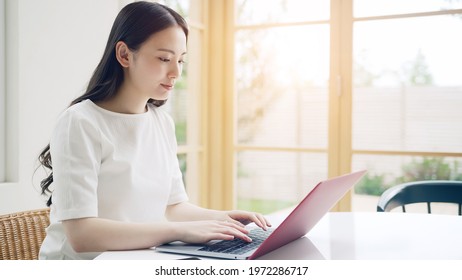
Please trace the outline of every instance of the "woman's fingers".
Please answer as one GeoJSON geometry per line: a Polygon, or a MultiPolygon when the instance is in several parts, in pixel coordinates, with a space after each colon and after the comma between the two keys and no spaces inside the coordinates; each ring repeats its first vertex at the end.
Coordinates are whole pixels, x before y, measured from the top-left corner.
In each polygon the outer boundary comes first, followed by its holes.
{"type": "Polygon", "coordinates": [[[246,228],[230,221],[199,221],[197,222],[184,222],[183,226],[182,226],[185,230],[183,237],[180,241],[188,243],[204,243],[208,242],[212,240],[231,240],[235,238],[238,238],[248,242],[252,241],[250,237],[246,236],[249,232],[246,228]]]}
{"type": "Polygon", "coordinates": [[[246,226],[243,223],[238,220],[231,218],[229,218],[224,221],[227,222],[232,223],[240,227],[244,228],[246,226]]]}
{"type": "Polygon", "coordinates": [[[229,211],[222,221],[207,221],[185,222],[185,226],[187,225],[188,230],[186,231],[182,241],[189,243],[205,243],[212,240],[231,240],[235,238],[241,239],[247,242],[251,242],[252,240],[248,235],[249,231],[245,228],[245,224],[253,222],[262,229],[267,230],[271,225],[264,216],[258,213],[243,211],[229,211]]]}
{"type": "Polygon", "coordinates": [[[229,215],[232,219],[237,220],[244,224],[247,224],[253,222],[262,229],[267,230],[268,227],[271,227],[271,224],[269,222],[262,214],[244,211],[233,211],[229,212],[229,215]]]}
{"type": "Polygon", "coordinates": [[[233,222],[224,221],[220,223],[224,226],[222,233],[234,236],[248,242],[252,241],[250,237],[249,238],[247,234],[250,232],[244,227],[240,225],[242,224],[237,224],[233,222]]]}
{"type": "Polygon", "coordinates": [[[266,227],[271,227],[271,224],[270,223],[262,214],[256,213],[256,217],[259,222],[262,226],[259,227],[261,227],[265,230],[268,228],[266,227]]]}

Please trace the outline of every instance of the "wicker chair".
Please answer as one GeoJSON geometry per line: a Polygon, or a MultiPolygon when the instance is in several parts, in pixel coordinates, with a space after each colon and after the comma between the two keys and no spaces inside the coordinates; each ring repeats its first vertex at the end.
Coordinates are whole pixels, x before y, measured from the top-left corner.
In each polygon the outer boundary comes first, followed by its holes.
{"type": "Polygon", "coordinates": [[[49,208],[21,212],[0,216],[0,260],[33,260],[38,259],[38,255],[40,247],[46,234],[45,230],[49,223],[49,208]]]}

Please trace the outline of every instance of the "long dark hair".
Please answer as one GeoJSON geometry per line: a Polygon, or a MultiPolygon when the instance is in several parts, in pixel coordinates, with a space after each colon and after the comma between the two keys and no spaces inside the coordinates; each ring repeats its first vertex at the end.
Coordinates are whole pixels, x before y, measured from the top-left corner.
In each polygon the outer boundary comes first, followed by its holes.
{"type": "MultiPolygon", "coordinates": [[[[183,17],[169,7],[156,3],[140,1],[126,5],[119,13],[114,22],[101,60],[95,70],[90,80],[85,93],[71,102],[71,106],[84,100],[89,99],[95,102],[107,100],[115,95],[123,82],[124,76],[123,70],[116,58],[115,49],[117,42],[122,41],[133,51],[138,50],[145,41],[153,34],[159,32],[172,26],[178,26],[182,28],[187,38],[188,36],[188,27],[186,22],[183,17]]],[[[53,181],[52,162],[50,151],[50,143],[42,151],[38,158],[40,164],[51,171],[49,175],[41,181],[41,193],[45,195],[52,192],[49,188],[53,181]]],[[[157,106],[163,105],[166,101],[150,99],[148,102],[152,103],[157,106]]],[[[47,206],[51,206],[51,194],[47,202],[47,206]]]]}

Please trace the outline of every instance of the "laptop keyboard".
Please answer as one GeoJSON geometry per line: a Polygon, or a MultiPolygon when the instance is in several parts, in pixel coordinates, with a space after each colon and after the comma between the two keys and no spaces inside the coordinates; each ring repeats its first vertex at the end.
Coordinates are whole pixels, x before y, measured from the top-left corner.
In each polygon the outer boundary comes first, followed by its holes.
{"type": "Polygon", "coordinates": [[[248,235],[252,240],[252,242],[247,242],[242,240],[238,238],[231,240],[225,240],[209,245],[202,247],[199,251],[213,252],[234,254],[239,255],[243,254],[256,248],[271,234],[272,230],[268,229],[266,232],[260,228],[256,228],[251,230],[248,235]]]}

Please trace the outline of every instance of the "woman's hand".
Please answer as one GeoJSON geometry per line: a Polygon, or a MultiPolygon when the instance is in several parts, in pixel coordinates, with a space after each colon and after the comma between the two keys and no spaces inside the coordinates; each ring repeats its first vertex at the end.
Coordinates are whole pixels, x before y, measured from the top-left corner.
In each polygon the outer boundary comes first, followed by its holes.
{"type": "Polygon", "coordinates": [[[225,216],[225,220],[240,225],[244,226],[252,222],[256,224],[256,225],[266,231],[268,227],[271,227],[271,224],[269,222],[262,214],[253,212],[238,210],[233,210],[231,211],[224,211],[225,216]]]}
{"type": "Polygon", "coordinates": [[[247,235],[248,231],[244,226],[252,222],[264,230],[272,226],[262,214],[246,211],[238,210],[224,211],[202,208],[187,202],[183,202],[177,204],[169,205],[166,210],[166,216],[170,222],[179,222],[180,226],[177,230],[177,234],[181,237],[180,241],[191,243],[203,243],[212,240],[231,240],[235,237],[247,241],[251,241],[247,235]]]}
{"type": "Polygon", "coordinates": [[[239,238],[245,241],[250,242],[252,241],[250,237],[247,237],[248,231],[244,226],[234,222],[226,221],[225,220],[221,221],[209,220],[211,221],[202,221],[180,222],[177,223],[178,227],[178,240],[187,243],[204,243],[208,242],[212,240],[232,240],[235,238],[239,238]]]}

